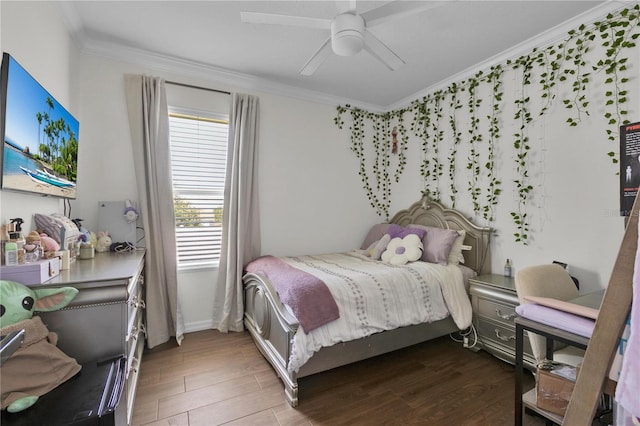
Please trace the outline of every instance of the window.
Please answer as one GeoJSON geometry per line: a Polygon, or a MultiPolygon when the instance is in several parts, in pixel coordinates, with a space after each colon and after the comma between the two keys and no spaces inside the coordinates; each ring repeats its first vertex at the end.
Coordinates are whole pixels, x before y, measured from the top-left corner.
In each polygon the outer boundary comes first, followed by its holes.
{"type": "Polygon", "coordinates": [[[179,113],[172,109],[169,115],[170,131],[170,139],[176,230],[178,269],[217,266],[220,258],[222,231],[222,214],[223,210],[228,136],[228,121],[226,117],[204,116],[200,113],[189,112],[179,113]]]}

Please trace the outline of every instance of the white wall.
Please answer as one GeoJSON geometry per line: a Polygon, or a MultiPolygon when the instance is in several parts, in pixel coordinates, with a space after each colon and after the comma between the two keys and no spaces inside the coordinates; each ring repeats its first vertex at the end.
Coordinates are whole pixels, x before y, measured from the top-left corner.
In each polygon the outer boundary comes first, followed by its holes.
{"type": "MultiPolygon", "coordinates": [[[[147,73],[175,81],[226,90],[251,93],[260,97],[260,201],[263,253],[281,255],[349,250],[359,244],[370,225],[381,221],[369,206],[358,175],[359,165],[349,146],[349,132],[338,130],[333,123],[335,106],[231,87],[227,84],[187,72],[113,59],[100,55],[79,53],[70,40],[56,6],[46,2],[3,2],[1,6],[2,49],[11,53],[80,120],[79,184],[77,200],[72,202],[72,217],[83,217],[88,228],[96,230],[98,201],[111,201],[137,198],[123,83],[124,73],[147,73]]],[[[514,207],[515,194],[506,185],[513,177],[510,129],[504,123],[504,137],[499,148],[498,170],[505,184],[491,245],[494,271],[500,272],[505,258],[513,258],[515,270],[530,264],[561,260],[569,263],[586,292],[606,286],[623,233],[623,219],[618,216],[618,176],[604,153],[618,148],[606,143],[603,126],[595,117],[602,113],[600,105],[586,126],[570,130],[564,123],[564,113],[560,107],[545,120],[537,124],[531,137],[538,162],[532,165],[531,173],[540,178],[530,210],[532,244],[527,247],[514,243],[510,212],[514,207]]],[[[180,291],[187,330],[206,328],[210,322],[212,302],[211,282],[215,280],[216,270],[180,274],[180,291]]],[[[394,184],[391,213],[419,199],[423,183],[418,171],[422,155],[418,145],[412,140],[406,172],[399,184],[394,184]]],[[[17,215],[28,217],[35,212],[63,211],[61,202],[53,199],[2,192],[2,221],[17,215]]],[[[638,121],[640,108],[638,99],[633,100],[630,119],[638,121]]],[[[470,203],[461,199],[457,207],[471,215],[470,203]]],[[[629,86],[629,93],[639,94],[638,82],[635,78],[629,86]]],[[[505,82],[505,91],[515,89],[512,79],[505,82]]],[[[640,58],[631,60],[636,68],[640,58]]]]}
{"type": "MultiPolygon", "coordinates": [[[[260,130],[259,143],[260,202],[263,252],[277,255],[342,250],[348,250],[359,245],[369,226],[377,220],[361,191],[357,175],[357,165],[348,148],[347,137],[333,126],[334,107],[252,91],[259,97],[260,130]]],[[[97,227],[97,206],[99,201],[111,201],[137,197],[124,90],[124,73],[144,73],[162,76],[167,80],[231,91],[235,89],[213,81],[208,81],[93,55],[86,54],[82,56],[79,89],[83,95],[80,120],[85,131],[81,136],[85,155],[79,159],[79,178],[84,184],[78,188],[77,212],[84,218],[89,229],[97,227]]],[[[213,292],[210,283],[215,282],[217,270],[183,271],[178,276],[186,330],[190,331],[211,326],[213,292]]],[[[226,106],[219,95],[210,95],[168,85],[168,99],[176,106],[186,106],[192,102],[197,109],[219,109],[226,106]],[[203,104],[203,97],[210,98],[210,105],[203,104]]]]}

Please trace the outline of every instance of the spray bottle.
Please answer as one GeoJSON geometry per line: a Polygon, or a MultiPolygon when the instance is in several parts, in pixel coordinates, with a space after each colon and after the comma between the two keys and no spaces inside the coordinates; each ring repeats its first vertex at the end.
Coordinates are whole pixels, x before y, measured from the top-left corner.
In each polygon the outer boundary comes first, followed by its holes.
{"type": "Polygon", "coordinates": [[[510,259],[506,259],[506,262],[504,268],[504,276],[509,277],[513,276],[512,275],[512,267],[510,259]]]}
{"type": "Polygon", "coordinates": [[[22,233],[22,225],[24,222],[22,218],[14,218],[10,220],[11,224],[9,234],[9,240],[16,243],[18,256],[18,263],[24,263],[24,252],[25,252],[23,247],[26,241],[22,233]]]}

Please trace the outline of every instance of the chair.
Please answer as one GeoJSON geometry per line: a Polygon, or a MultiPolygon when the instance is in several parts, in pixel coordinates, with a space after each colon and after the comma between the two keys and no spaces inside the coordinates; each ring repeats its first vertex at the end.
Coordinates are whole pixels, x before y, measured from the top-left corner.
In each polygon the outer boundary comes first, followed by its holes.
{"type": "MultiPolygon", "coordinates": [[[[579,293],[573,280],[564,268],[556,264],[547,264],[527,267],[518,271],[515,276],[515,282],[516,290],[520,303],[527,303],[523,297],[530,296],[547,297],[565,301],[579,297],[579,293]]],[[[575,366],[582,362],[584,355],[584,350],[570,346],[554,349],[554,360],[575,366]]],[[[532,333],[528,334],[534,356],[538,362],[546,358],[546,338],[532,333]]]]}

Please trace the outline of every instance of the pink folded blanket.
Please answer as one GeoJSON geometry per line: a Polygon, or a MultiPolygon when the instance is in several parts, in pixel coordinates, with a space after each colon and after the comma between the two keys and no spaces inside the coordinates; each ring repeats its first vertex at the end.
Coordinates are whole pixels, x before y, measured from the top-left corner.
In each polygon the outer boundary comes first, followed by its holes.
{"type": "Polygon", "coordinates": [[[304,332],[308,333],[312,330],[339,318],[339,312],[338,307],[331,293],[325,283],[313,275],[293,267],[278,258],[268,255],[255,259],[244,267],[247,272],[264,274],[271,282],[278,294],[281,301],[289,307],[299,322],[304,332]]]}

